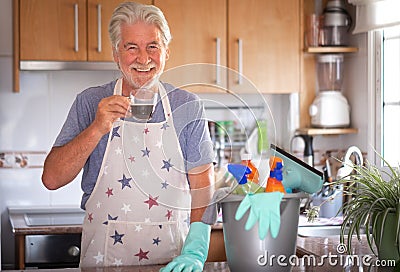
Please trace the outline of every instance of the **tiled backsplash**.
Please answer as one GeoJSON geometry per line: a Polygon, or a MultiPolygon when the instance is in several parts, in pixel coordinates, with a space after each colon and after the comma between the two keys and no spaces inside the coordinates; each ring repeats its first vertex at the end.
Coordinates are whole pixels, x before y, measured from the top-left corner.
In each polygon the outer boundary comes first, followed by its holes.
{"type": "Polygon", "coordinates": [[[42,168],[47,154],[45,151],[41,152],[42,151],[0,151],[0,168],[42,168]]]}

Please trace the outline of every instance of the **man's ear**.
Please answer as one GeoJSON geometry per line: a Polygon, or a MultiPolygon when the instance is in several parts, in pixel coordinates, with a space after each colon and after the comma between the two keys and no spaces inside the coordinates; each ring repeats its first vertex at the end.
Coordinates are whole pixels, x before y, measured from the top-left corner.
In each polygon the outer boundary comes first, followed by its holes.
{"type": "Polygon", "coordinates": [[[167,61],[169,59],[170,53],[170,49],[168,48],[166,49],[166,53],[165,60],[167,61]]]}
{"type": "Polygon", "coordinates": [[[114,47],[112,51],[114,62],[119,63],[119,60],[118,55],[115,49],[114,47]]]}

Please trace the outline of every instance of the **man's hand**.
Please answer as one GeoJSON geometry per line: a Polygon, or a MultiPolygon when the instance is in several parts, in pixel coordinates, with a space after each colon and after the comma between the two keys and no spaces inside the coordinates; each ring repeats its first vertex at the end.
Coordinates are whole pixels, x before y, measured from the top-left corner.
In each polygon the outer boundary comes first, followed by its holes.
{"type": "Polygon", "coordinates": [[[103,135],[109,132],[112,128],[113,123],[119,118],[125,117],[126,114],[129,109],[130,105],[129,98],[123,96],[117,95],[112,95],[114,96],[107,97],[101,100],[98,106],[95,119],[92,125],[97,128],[99,132],[103,135]]]}

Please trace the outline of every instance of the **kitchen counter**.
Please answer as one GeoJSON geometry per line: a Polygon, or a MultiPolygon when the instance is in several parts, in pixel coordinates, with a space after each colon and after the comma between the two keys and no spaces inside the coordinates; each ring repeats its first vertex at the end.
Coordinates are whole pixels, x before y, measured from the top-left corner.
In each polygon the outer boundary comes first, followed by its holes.
{"type": "MultiPolygon", "coordinates": [[[[302,237],[298,236],[297,243],[296,256],[293,256],[293,261],[298,263],[292,268],[292,272],[313,271],[372,271],[394,271],[393,266],[384,268],[373,266],[374,262],[378,261],[369,248],[367,241],[366,236],[362,234],[360,242],[353,236],[353,247],[351,256],[339,254],[344,247],[340,242],[339,236],[317,237],[302,237]],[[355,261],[359,261],[362,267],[352,267],[345,270],[346,262],[351,258],[355,261]]],[[[10,214],[10,219],[13,231],[16,236],[16,244],[21,251],[19,253],[19,268],[24,269],[23,261],[24,236],[35,234],[50,234],[81,233],[82,229],[81,225],[51,226],[27,226],[22,214],[10,214]]],[[[225,258],[225,252],[223,246],[223,235],[222,224],[218,224],[213,227],[213,234],[210,244],[210,251],[204,271],[230,271],[225,258]]],[[[127,271],[157,271],[163,266],[143,266],[139,267],[121,267],[118,272],[127,271]]],[[[60,272],[76,272],[80,271],[97,272],[106,272],[110,271],[114,272],[116,268],[87,269],[69,268],[67,269],[56,269],[60,272]]],[[[40,268],[39,271],[49,271],[40,268]]]]}
{"type": "MultiPolygon", "coordinates": [[[[365,264],[360,267],[356,266],[345,266],[349,259],[344,255],[337,252],[343,249],[338,236],[324,237],[319,238],[313,237],[298,237],[297,244],[296,257],[293,257],[293,261],[298,261],[298,264],[293,267],[292,272],[302,272],[307,271],[324,272],[328,271],[332,272],[341,271],[359,271],[384,272],[395,271],[393,266],[387,267],[378,267],[373,265],[369,266],[367,263],[372,264],[378,260],[374,257],[369,249],[365,234],[360,241],[353,237],[353,249],[354,255],[350,256],[354,261],[360,260],[361,265],[364,259],[365,264]],[[330,259],[325,256],[331,256],[330,259]],[[304,260],[303,264],[300,260],[304,260]],[[311,260],[309,264],[307,260],[311,260]],[[315,263],[311,262],[315,259],[315,263]]],[[[39,269],[38,271],[76,272],[116,272],[115,267],[113,268],[89,268],[81,269],[77,268],[59,269],[39,269]]],[[[214,271],[227,272],[231,271],[228,266],[227,262],[207,262],[203,271],[214,271]]],[[[136,271],[147,272],[157,271],[164,266],[156,265],[151,266],[129,267],[119,267],[117,271],[120,272],[136,271]]]]}
{"type": "MultiPolygon", "coordinates": [[[[77,224],[73,225],[53,225],[31,226],[27,225],[24,213],[20,212],[10,212],[9,216],[11,227],[15,237],[15,251],[16,267],[19,269],[25,269],[25,244],[26,242],[25,237],[28,235],[38,235],[69,234],[81,234],[82,230],[82,225],[77,224]]],[[[210,248],[207,260],[208,262],[226,261],[222,224],[218,223],[212,226],[212,230],[210,240],[210,248]]]]}

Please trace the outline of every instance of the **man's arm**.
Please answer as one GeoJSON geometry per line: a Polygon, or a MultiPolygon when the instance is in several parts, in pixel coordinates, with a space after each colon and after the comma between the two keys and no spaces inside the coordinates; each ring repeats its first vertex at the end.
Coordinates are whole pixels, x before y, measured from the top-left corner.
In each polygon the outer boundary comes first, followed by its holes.
{"type": "Polygon", "coordinates": [[[207,207],[210,203],[214,190],[213,184],[214,178],[214,169],[213,164],[207,164],[200,166],[196,167],[190,170],[188,175],[191,189],[192,203],[191,218],[191,222],[200,222],[204,212],[207,207]]]}
{"type": "Polygon", "coordinates": [[[126,97],[114,95],[101,100],[98,106],[95,119],[91,125],[80,133],[78,136],[63,146],[59,147],[53,147],[46,159],[44,164],[44,168],[42,176],[42,181],[46,188],[53,190],[57,189],[69,183],[76,177],[99,142],[102,136],[110,131],[114,122],[119,118],[124,117],[129,106],[129,101],[126,97]]]}

